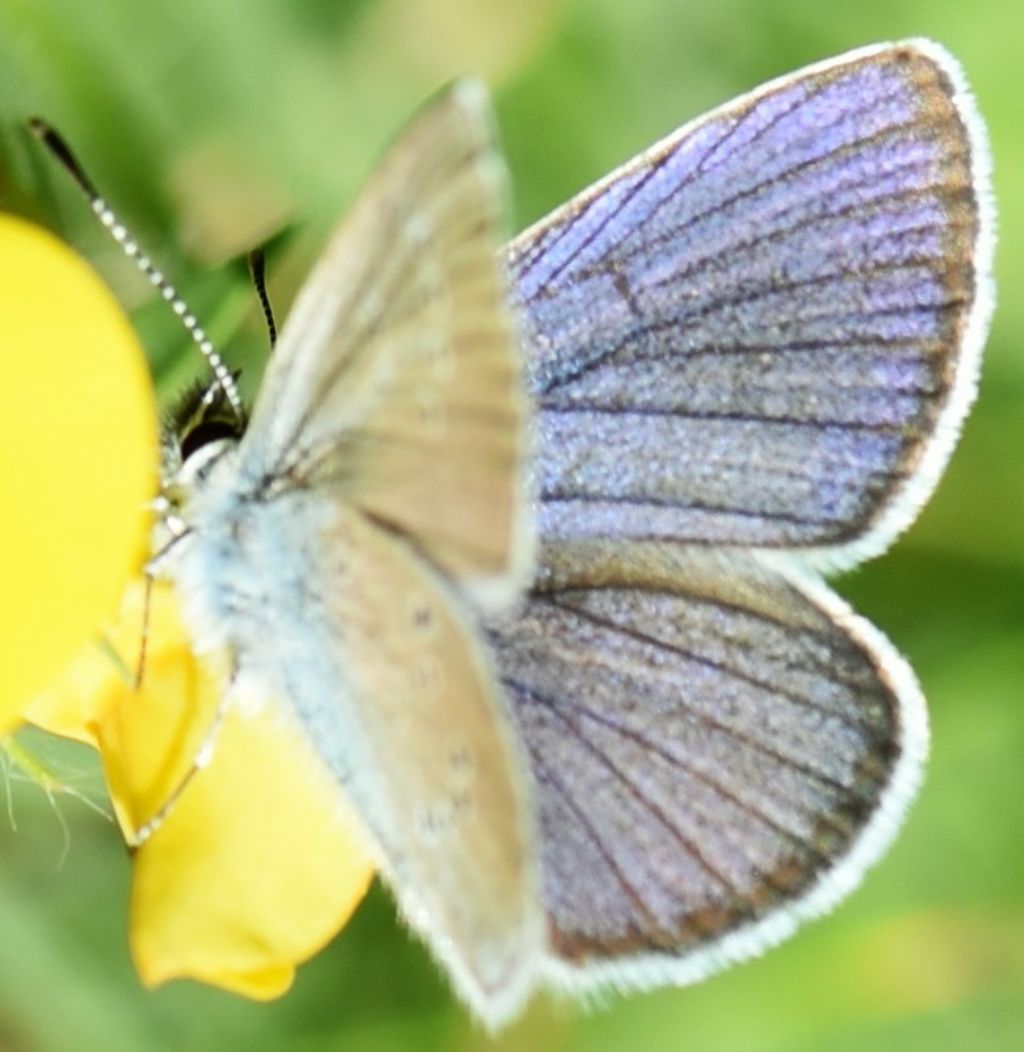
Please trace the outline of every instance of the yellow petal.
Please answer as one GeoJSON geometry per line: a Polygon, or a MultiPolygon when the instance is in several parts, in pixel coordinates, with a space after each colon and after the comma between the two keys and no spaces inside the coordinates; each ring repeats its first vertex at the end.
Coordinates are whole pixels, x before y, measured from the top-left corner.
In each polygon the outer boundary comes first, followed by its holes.
{"type": "Polygon", "coordinates": [[[14,217],[0,215],[0,390],[0,582],[0,732],[15,723],[29,698],[47,685],[111,612],[129,576],[143,558],[147,524],[145,505],[154,492],[157,463],[157,414],[148,370],[131,327],[111,294],[87,265],[51,235],[14,217]]]}
{"type": "Polygon", "coordinates": [[[225,662],[196,662],[189,650],[172,588],[154,587],[143,689],[108,709],[99,726],[99,741],[115,807],[129,837],[188,782],[161,825],[136,853],[131,912],[132,952],[142,979],[151,986],[175,977],[191,977],[260,999],[279,995],[290,986],[295,965],[316,952],[338,931],[364,896],[373,870],[359,846],[361,833],[336,784],[285,707],[267,701],[258,706],[235,701],[217,735],[211,763],[195,772],[194,759],[210,729],[225,680],[225,662]]]}
{"type": "Polygon", "coordinates": [[[84,742],[99,749],[101,725],[117,706],[130,705],[144,631],[154,654],[161,655],[167,639],[180,646],[181,627],[176,606],[164,603],[153,604],[147,614],[145,607],[145,589],[142,579],[134,579],[126,588],[116,615],[61,671],[28,705],[24,713],[27,720],[52,733],[84,742]]]}

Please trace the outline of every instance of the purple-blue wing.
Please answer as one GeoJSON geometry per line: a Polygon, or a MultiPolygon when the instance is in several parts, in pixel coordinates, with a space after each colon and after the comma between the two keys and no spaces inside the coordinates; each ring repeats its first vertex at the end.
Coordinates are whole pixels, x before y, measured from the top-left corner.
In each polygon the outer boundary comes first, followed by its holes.
{"type": "Polygon", "coordinates": [[[610,985],[625,988],[687,983],[782,940],[802,922],[839,902],[887,847],[917,786],[927,741],[926,710],[912,673],[883,637],[820,581],[784,554],[711,552],[705,547],[592,542],[548,548],[539,584],[520,616],[491,627],[492,650],[532,775],[550,941],[545,975],[554,984],[582,992],[610,985]]]}
{"type": "Polygon", "coordinates": [[[696,543],[801,549],[825,564],[849,564],[881,549],[911,521],[941,474],[972,396],[990,309],[991,227],[985,137],[955,61],[934,43],[914,41],[853,52],[774,82],[682,128],[520,236],[509,248],[507,262],[528,348],[532,387],[540,404],[540,532],[550,537],[669,538],[696,543]]]}

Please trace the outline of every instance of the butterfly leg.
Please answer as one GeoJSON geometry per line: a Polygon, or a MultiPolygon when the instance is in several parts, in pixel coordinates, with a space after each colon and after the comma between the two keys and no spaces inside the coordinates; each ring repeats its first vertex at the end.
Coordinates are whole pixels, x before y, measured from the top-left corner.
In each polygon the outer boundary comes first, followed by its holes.
{"type": "Polygon", "coordinates": [[[129,850],[135,851],[148,841],[163,825],[196,775],[211,764],[218,737],[233,703],[233,688],[238,668],[233,666],[226,686],[211,717],[210,722],[187,770],[156,811],[133,832],[125,835],[129,850]]]}

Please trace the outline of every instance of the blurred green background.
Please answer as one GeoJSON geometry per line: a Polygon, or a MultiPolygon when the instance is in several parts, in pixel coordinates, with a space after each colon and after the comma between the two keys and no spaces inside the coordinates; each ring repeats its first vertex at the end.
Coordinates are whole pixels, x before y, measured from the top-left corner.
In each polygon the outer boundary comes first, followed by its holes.
{"type": "MultiPolygon", "coordinates": [[[[199,366],[174,322],[111,246],[60,173],[23,131],[24,117],[41,113],[65,132],[101,187],[182,290],[234,363],[260,360],[266,340],[239,253],[270,238],[270,289],[281,315],[331,221],[343,210],[381,147],[428,92],[459,72],[480,72],[491,82],[516,188],[517,223],[523,226],[678,124],[768,78],[864,43],[921,34],[936,38],[961,58],[991,131],[1001,234],[997,273],[1000,296],[978,403],[945,480],[919,521],[891,553],[841,580],[838,587],[909,656],[931,705],[934,741],[926,785],[895,848],[847,903],[782,947],[699,986],[622,999],[590,1014],[544,998],[493,1044],[471,1025],[423,950],[397,926],[388,896],[376,889],[340,938],[300,971],[294,990],[281,1001],[261,1006],[187,982],[145,993],[131,970],[125,945],[129,862],[113,827],[73,799],[60,799],[57,814],[35,786],[13,783],[7,791],[14,822],[0,820],[0,1052],[138,1052],[203,1049],[318,1050],[626,1049],[749,1050],[996,1050],[1024,1048],[1024,468],[1024,252],[1015,234],[1024,227],[1024,137],[1020,132],[1024,6],[1014,0],[864,0],[860,2],[621,0],[208,0],[145,3],[129,0],[4,0],[0,5],[0,207],[46,222],[91,257],[136,315],[163,394],[175,392],[199,366]]],[[[63,759],[69,779],[95,779],[89,755],[63,759]]]]}

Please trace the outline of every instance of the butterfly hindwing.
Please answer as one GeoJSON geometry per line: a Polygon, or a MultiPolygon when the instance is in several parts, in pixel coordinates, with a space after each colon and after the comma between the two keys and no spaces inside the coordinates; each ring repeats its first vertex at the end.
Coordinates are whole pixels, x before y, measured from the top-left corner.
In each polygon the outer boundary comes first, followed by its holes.
{"type": "Polygon", "coordinates": [[[542,925],[537,886],[534,836],[527,795],[528,781],[506,717],[502,690],[486,652],[447,586],[399,540],[379,530],[359,512],[329,510],[316,540],[324,586],[323,608],[337,679],[324,685],[320,707],[302,714],[305,725],[325,728],[324,739],[340,742],[345,765],[339,771],[346,790],[371,832],[383,870],[407,919],[448,967],[461,992],[484,1018],[496,1022],[519,1006],[531,983],[540,954],[542,925]]]}
{"type": "Polygon", "coordinates": [[[876,630],[852,613],[825,585],[782,557],[707,552],[704,548],[586,545],[549,548],[541,581],[521,617],[495,626],[491,642],[533,775],[543,864],[544,898],[552,933],[549,978],[575,990],[685,983],[780,940],[803,919],[827,909],[852,888],[889,842],[916,787],[927,743],[926,712],[911,671],[876,630]]]}

